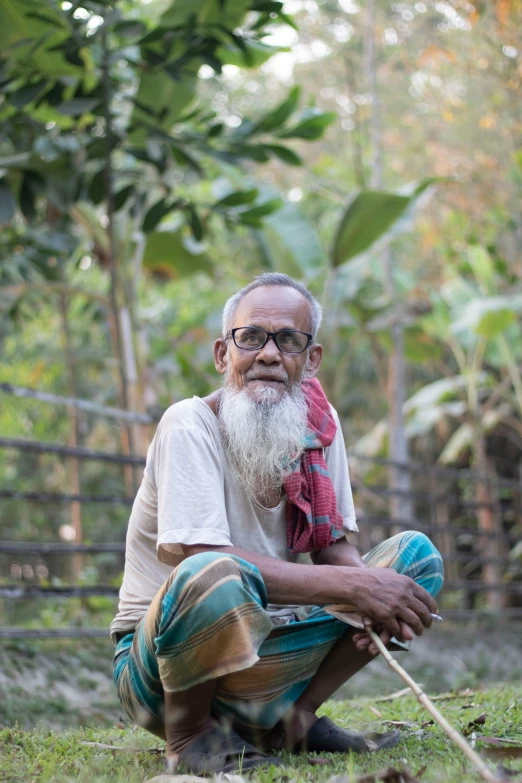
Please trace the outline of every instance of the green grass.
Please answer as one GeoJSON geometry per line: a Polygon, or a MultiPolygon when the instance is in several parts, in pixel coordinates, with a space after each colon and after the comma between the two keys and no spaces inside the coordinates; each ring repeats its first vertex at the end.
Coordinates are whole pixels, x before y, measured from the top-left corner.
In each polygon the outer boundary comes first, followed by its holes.
{"type": "MultiPolygon", "coordinates": [[[[277,769],[272,767],[246,777],[259,783],[286,783],[289,779],[309,783],[321,783],[336,775],[352,776],[403,764],[414,773],[427,764],[427,768],[422,777],[423,783],[442,781],[465,783],[478,780],[459,750],[455,748],[436,725],[421,726],[430,717],[413,697],[409,695],[390,702],[379,702],[374,698],[354,699],[350,701],[330,701],[322,710],[340,725],[367,730],[383,731],[389,729],[368,707],[373,706],[381,712],[383,721],[402,720],[416,725],[402,728],[402,741],[394,750],[363,757],[341,754],[329,757],[332,762],[325,766],[313,766],[309,764],[310,755],[285,755],[285,767],[277,769]],[[413,734],[424,727],[424,735],[413,734]]],[[[139,783],[164,771],[163,757],[151,753],[117,752],[84,746],[80,742],[92,741],[121,746],[150,748],[163,747],[163,743],[140,729],[126,728],[76,728],[52,732],[40,723],[32,732],[13,727],[0,731],[0,781],[4,783],[62,781],[93,783],[104,781],[139,783]]],[[[485,711],[487,723],[475,733],[522,741],[522,686],[510,684],[491,687],[467,696],[436,702],[444,715],[458,728],[465,730],[469,722],[485,711]]],[[[522,772],[522,758],[502,761],[505,766],[522,772]]]]}

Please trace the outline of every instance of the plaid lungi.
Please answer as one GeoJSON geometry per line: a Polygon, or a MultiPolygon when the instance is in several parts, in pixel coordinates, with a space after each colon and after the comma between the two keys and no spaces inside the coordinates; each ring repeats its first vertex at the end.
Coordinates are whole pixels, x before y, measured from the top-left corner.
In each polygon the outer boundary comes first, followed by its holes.
{"type": "MultiPolygon", "coordinates": [[[[182,691],[210,679],[218,679],[211,711],[217,716],[228,719],[245,739],[269,729],[285,714],[305,689],[325,657],[343,634],[354,632],[354,628],[331,616],[320,607],[304,607],[296,613],[301,619],[275,627],[266,611],[267,593],[261,574],[256,567],[236,556],[217,552],[205,552],[187,558],[176,568],[160,590],[134,632],[124,636],[117,644],[114,662],[114,679],[122,706],[134,721],[156,734],[163,735],[163,711],[164,691],[182,691]]],[[[393,569],[412,578],[435,597],[443,583],[443,566],[440,554],[424,534],[411,531],[391,537],[364,556],[365,565],[393,569]]]]}

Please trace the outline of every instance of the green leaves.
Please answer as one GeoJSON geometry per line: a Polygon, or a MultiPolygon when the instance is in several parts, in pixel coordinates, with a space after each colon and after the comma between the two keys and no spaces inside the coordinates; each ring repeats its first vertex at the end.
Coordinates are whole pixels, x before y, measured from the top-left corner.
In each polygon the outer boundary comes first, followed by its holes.
{"type": "Polygon", "coordinates": [[[66,116],[77,117],[93,111],[100,103],[100,98],[75,98],[73,99],[62,103],[57,106],[57,112],[66,116]]]}
{"type": "Polygon", "coordinates": [[[324,266],[325,255],[318,236],[313,226],[304,216],[297,205],[290,202],[284,202],[282,207],[264,220],[262,230],[258,232],[258,238],[262,246],[262,254],[274,270],[281,271],[298,278],[312,279],[324,266]]]}
{"type": "Polygon", "coordinates": [[[152,272],[171,278],[186,276],[198,271],[210,272],[211,268],[211,261],[201,247],[197,247],[185,237],[182,228],[175,231],[159,231],[148,234],[143,259],[143,265],[152,272]]]}
{"type": "Polygon", "coordinates": [[[303,165],[303,160],[297,153],[282,145],[268,144],[264,146],[266,150],[273,154],[283,162],[288,165],[297,166],[303,165]]]}
{"type": "Polygon", "coordinates": [[[286,130],[279,134],[279,138],[298,138],[310,141],[320,139],[328,126],[336,119],[337,115],[331,112],[324,112],[318,109],[308,109],[303,115],[303,119],[296,125],[286,130]]]}
{"type": "Polygon", "coordinates": [[[14,216],[16,211],[16,202],[7,184],[0,180],[0,224],[6,224],[10,222],[14,216]]]}
{"type": "Polygon", "coordinates": [[[451,325],[451,331],[458,336],[464,331],[472,331],[476,334],[487,339],[493,339],[500,335],[511,324],[517,319],[517,314],[522,313],[522,294],[514,294],[501,296],[476,298],[471,300],[463,307],[459,308],[460,314],[451,325]]]}
{"type": "Polygon", "coordinates": [[[262,218],[267,216],[281,208],[283,202],[279,197],[265,202],[264,203],[238,213],[239,221],[245,224],[257,227],[262,226],[262,218]]]}
{"type": "Polygon", "coordinates": [[[295,85],[290,92],[287,98],[274,109],[259,120],[254,125],[251,132],[254,133],[268,132],[280,128],[286,122],[296,109],[298,104],[300,93],[300,87],[295,85]]]}
{"type": "Polygon", "coordinates": [[[221,199],[214,205],[215,208],[226,207],[233,207],[240,206],[251,203],[255,200],[258,194],[258,190],[254,188],[255,189],[243,190],[233,192],[221,199]]]}
{"type": "Polygon", "coordinates": [[[361,191],[351,202],[343,214],[337,231],[332,250],[332,265],[336,267],[354,258],[367,250],[379,240],[381,240],[410,209],[425,190],[432,184],[432,180],[426,180],[416,187],[411,195],[402,195],[390,192],[369,190],[361,191]]]}

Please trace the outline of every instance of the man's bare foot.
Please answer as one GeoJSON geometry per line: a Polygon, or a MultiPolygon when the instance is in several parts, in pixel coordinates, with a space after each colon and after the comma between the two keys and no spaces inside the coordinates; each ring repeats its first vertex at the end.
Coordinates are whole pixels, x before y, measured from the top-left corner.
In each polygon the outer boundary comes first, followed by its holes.
{"type": "Polygon", "coordinates": [[[301,742],[318,719],[314,711],[298,711],[293,709],[289,714],[284,716],[262,739],[262,744],[264,748],[277,750],[284,749],[292,749],[301,742]]]}
{"type": "Polygon", "coordinates": [[[177,758],[182,750],[194,740],[203,735],[213,728],[214,723],[209,715],[207,720],[194,726],[186,723],[179,723],[175,725],[168,725],[166,735],[167,744],[166,755],[167,759],[175,757],[177,758]]]}

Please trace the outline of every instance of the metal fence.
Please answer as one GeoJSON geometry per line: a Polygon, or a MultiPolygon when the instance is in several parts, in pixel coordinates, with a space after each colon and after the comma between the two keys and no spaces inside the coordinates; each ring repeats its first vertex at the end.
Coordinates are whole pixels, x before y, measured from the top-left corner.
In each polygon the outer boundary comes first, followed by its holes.
{"type": "MultiPolygon", "coordinates": [[[[440,602],[446,617],[459,619],[477,616],[482,613],[510,619],[522,618],[522,561],[513,555],[522,536],[522,484],[519,480],[480,475],[468,470],[449,469],[431,465],[399,464],[349,453],[352,483],[360,533],[358,541],[362,550],[367,551],[389,536],[406,529],[413,529],[426,533],[436,544],[444,557],[446,581],[440,602]],[[411,488],[406,491],[387,485],[387,470],[391,467],[409,474],[411,488]],[[408,518],[398,518],[390,513],[390,498],[408,497],[412,511],[408,518]]],[[[106,543],[0,541],[0,563],[6,563],[8,573],[10,563],[34,559],[80,556],[84,558],[105,553],[117,554],[123,563],[124,541],[106,543]]],[[[115,607],[118,588],[109,584],[83,585],[41,584],[33,579],[10,582],[0,578],[0,600],[25,601],[44,598],[63,599],[99,596],[113,597],[115,607]]],[[[81,447],[0,437],[0,448],[36,454],[55,454],[66,459],[84,460],[138,467],[145,465],[143,456],[108,453],[81,447]]],[[[126,495],[107,495],[18,490],[12,487],[0,487],[0,499],[20,500],[37,504],[102,504],[131,506],[133,498],[126,495]]],[[[48,404],[66,406],[129,422],[150,425],[154,420],[150,416],[98,405],[87,401],[47,394],[6,384],[0,384],[0,392],[22,397],[31,397],[48,404]]],[[[0,626],[0,638],[50,638],[107,637],[107,628],[80,627],[34,628],[0,626]]]]}

